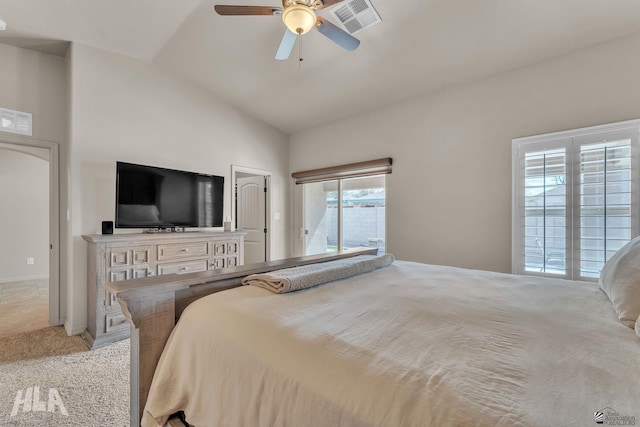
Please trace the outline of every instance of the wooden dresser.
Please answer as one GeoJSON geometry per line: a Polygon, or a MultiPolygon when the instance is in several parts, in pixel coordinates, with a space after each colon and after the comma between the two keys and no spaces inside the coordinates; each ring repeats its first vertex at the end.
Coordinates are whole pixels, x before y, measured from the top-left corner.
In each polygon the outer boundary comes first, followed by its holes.
{"type": "Polygon", "coordinates": [[[244,238],[246,231],[239,230],[231,232],[206,232],[154,233],[100,235],[88,235],[83,237],[88,243],[87,330],[82,334],[92,348],[98,348],[130,336],[130,328],[117,301],[105,288],[105,283],[131,279],[177,273],[197,272],[237,266],[244,264],[244,238]]]}

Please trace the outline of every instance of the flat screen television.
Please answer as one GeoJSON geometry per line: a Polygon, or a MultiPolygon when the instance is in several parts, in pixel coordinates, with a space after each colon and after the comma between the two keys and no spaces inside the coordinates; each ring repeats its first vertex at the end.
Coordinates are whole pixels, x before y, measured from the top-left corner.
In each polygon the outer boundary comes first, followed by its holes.
{"type": "Polygon", "coordinates": [[[116,204],[115,227],[120,228],[141,228],[166,229],[200,227],[219,227],[223,226],[224,177],[121,162],[116,163],[116,204]]]}

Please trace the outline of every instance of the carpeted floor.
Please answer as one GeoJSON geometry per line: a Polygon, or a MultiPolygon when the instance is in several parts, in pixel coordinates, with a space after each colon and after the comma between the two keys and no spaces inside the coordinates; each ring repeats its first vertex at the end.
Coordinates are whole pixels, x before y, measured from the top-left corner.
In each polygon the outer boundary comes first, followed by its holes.
{"type": "Polygon", "coordinates": [[[90,427],[129,426],[129,340],[125,340],[91,352],[79,336],[68,337],[63,327],[50,327],[41,330],[15,335],[0,339],[0,426],[85,426],[90,427]]]}

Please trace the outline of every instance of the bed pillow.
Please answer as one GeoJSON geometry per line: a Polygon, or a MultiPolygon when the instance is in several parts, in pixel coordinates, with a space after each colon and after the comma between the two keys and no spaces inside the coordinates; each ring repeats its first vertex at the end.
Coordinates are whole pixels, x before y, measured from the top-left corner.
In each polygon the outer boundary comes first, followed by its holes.
{"type": "Polygon", "coordinates": [[[636,322],[635,329],[635,331],[639,338],[640,336],[640,316],[636,322]]]}
{"type": "Polygon", "coordinates": [[[600,288],[605,292],[612,303],[618,315],[619,320],[628,327],[633,328],[636,326],[636,321],[640,315],[640,237],[637,237],[628,243],[609,259],[601,271],[600,280],[600,288]]]}

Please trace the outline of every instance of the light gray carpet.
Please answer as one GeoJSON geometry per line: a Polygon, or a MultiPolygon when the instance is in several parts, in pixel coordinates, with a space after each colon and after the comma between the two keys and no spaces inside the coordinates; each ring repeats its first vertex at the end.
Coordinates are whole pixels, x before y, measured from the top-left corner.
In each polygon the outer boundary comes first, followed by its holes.
{"type": "Polygon", "coordinates": [[[129,426],[129,340],[125,340],[91,352],[80,337],[68,337],[63,327],[51,327],[32,332],[15,335],[0,339],[0,426],[100,426],[129,426]],[[16,414],[11,415],[19,391],[24,401],[29,387],[31,394],[30,404],[20,403],[16,414]],[[39,399],[34,399],[35,386],[39,391],[39,399]],[[68,414],[62,414],[62,405],[68,414]]]}

